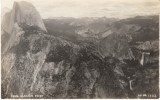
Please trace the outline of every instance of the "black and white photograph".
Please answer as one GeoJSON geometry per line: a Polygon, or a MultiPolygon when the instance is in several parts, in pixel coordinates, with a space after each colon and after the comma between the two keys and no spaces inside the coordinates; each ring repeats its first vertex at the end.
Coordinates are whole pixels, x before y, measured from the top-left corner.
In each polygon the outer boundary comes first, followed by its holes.
{"type": "Polygon", "coordinates": [[[1,99],[159,99],[159,30],[160,0],[1,0],[1,99]]]}

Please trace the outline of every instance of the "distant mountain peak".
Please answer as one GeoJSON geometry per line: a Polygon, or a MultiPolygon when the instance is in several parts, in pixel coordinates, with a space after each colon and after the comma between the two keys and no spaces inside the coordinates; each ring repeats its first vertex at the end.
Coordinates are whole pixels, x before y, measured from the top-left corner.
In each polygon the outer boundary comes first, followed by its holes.
{"type": "Polygon", "coordinates": [[[22,24],[24,23],[25,24],[32,26],[38,26],[41,30],[46,31],[47,31],[41,18],[39,13],[34,6],[30,3],[25,1],[20,1],[22,2],[14,2],[13,7],[9,15],[10,16],[6,18],[8,19],[3,19],[5,20],[1,22],[4,24],[1,24],[5,26],[5,30],[9,33],[12,33],[14,29],[14,25],[15,23],[22,24]],[[5,25],[6,24],[8,25],[5,25]]]}

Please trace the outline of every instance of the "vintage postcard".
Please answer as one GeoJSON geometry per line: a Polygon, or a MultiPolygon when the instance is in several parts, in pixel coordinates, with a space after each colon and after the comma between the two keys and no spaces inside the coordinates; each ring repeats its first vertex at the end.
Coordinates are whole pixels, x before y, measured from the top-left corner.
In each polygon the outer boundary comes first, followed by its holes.
{"type": "Polygon", "coordinates": [[[2,0],[1,15],[1,98],[4,99],[158,99],[159,97],[159,24],[160,4],[160,0],[2,0]]]}

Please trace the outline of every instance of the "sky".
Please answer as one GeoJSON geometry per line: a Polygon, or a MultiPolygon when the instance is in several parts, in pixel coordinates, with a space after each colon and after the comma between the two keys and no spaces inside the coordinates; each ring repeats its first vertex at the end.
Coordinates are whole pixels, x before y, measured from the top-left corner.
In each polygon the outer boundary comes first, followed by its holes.
{"type": "Polygon", "coordinates": [[[39,12],[42,18],[62,17],[104,17],[125,18],[137,16],[142,16],[151,15],[160,14],[160,0],[6,0],[2,0],[2,9],[5,8],[7,8],[12,9],[13,3],[15,1],[26,1],[32,3],[36,8],[39,12]]]}

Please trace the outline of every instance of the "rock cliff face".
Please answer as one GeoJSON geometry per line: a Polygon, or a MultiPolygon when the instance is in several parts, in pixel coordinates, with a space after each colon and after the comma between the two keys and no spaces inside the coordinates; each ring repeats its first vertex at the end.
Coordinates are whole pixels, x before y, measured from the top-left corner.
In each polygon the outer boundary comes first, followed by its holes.
{"type": "Polygon", "coordinates": [[[24,23],[31,26],[38,26],[41,30],[46,31],[46,29],[41,18],[39,13],[37,11],[35,7],[31,4],[27,2],[23,1],[19,2],[14,2],[13,8],[12,9],[10,13],[6,15],[8,17],[3,16],[6,18],[2,21],[4,21],[2,25],[3,25],[2,28],[4,25],[4,30],[9,33],[12,33],[14,31],[14,27],[16,23],[20,24],[24,23]],[[4,22],[7,21],[9,22],[4,22]]]}
{"type": "MultiPolygon", "coordinates": [[[[42,95],[42,98],[112,98],[138,98],[138,94],[147,93],[154,93],[158,99],[158,53],[158,37],[149,38],[154,31],[157,36],[157,24],[151,22],[152,26],[134,25],[128,26],[128,22],[122,20],[114,23],[106,29],[111,31],[109,35],[102,35],[107,33],[105,32],[99,34],[100,38],[89,37],[85,37],[75,34],[76,39],[67,34],[63,36],[59,35],[55,35],[56,33],[50,34],[52,33],[51,29],[46,30],[42,21],[38,13],[35,9],[32,4],[25,2],[15,2],[11,12],[6,14],[10,20],[4,20],[1,26],[6,25],[6,27],[2,27],[3,34],[2,37],[2,77],[1,81],[2,98],[39,98],[34,95],[42,95]],[[140,33],[145,34],[149,34],[147,38],[140,37],[140,33]],[[31,95],[28,97],[21,97],[23,95],[31,95]],[[151,31],[149,33],[145,33],[147,29],[151,31]],[[122,27],[116,27],[117,23],[122,27]],[[19,97],[13,97],[13,95],[18,95],[19,97]],[[141,64],[141,60],[143,60],[143,64],[141,64]],[[121,25],[125,23],[125,26],[121,25]],[[5,29],[11,29],[9,31],[5,29]]],[[[135,19],[128,19],[129,23],[133,24],[135,19]]],[[[150,25],[146,23],[143,25],[150,25]]],[[[63,29],[65,27],[58,27],[63,29]]],[[[49,28],[55,28],[54,26],[49,28]]],[[[73,24],[78,24],[74,22],[73,24]]]]}
{"type": "Polygon", "coordinates": [[[35,26],[39,28],[40,30],[45,31],[46,31],[46,29],[42,20],[39,13],[38,12],[35,7],[31,4],[27,2],[22,1],[20,2],[14,2],[12,10],[4,15],[2,21],[2,33],[5,33],[6,36],[8,33],[9,38],[8,36],[9,39],[7,39],[8,41],[6,42],[9,42],[5,44],[4,50],[3,54],[5,52],[14,45],[16,44],[14,43],[18,43],[19,39],[19,38],[24,32],[21,27],[24,24],[31,26],[35,26]]]}

